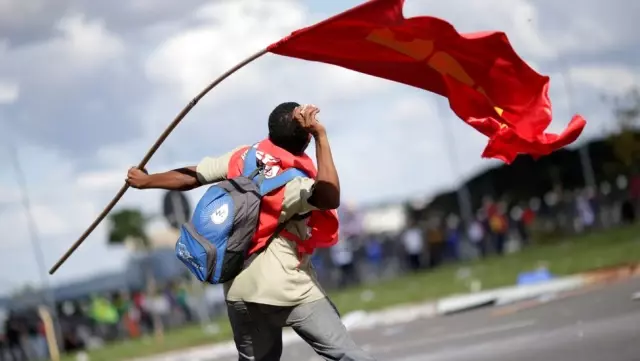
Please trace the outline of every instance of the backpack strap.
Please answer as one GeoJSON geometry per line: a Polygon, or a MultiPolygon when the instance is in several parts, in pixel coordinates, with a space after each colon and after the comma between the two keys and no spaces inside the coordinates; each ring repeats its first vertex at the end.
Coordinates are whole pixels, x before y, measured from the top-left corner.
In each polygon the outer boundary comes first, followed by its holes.
{"type": "Polygon", "coordinates": [[[260,194],[263,196],[285,185],[297,177],[307,177],[306,173],[298,169],[294,168],[291,168],[286,170],[280,174],[272,178],[266,178],[262,180],[259,184],[260,190],[260,194]]]}
{"type": "Polygon", "coordinates": [[[242,175],[251,179],[255,178],[259,173],[261,169],[258,165],[258,161],[256,156],[257,148],[256,150],[257,143],[249,147],[245,155],[243,166],[243,170],[242,175]]]}

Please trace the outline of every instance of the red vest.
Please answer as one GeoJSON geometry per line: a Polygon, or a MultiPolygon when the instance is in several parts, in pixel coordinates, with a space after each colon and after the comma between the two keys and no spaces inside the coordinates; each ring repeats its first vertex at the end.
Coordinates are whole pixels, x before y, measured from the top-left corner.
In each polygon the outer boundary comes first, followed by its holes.
{"type": "MultiPolygon", "coordinates": [[[[303,241],[290,232],[282,231],[281,235],[297,243],[299,254],[311,254],[315,248],[332,246],[338,241],[338,216],[335,210],[329,211],[312,211],[310,216],[307,220],[307,224],[311,232],[310,238],[303,241]]],[[[311,178],[315,179],[317,171],[310,157],[305,154],[296,156],[277,146],[267,139],[258,143],[256,156],[266,167],[266,171],[277,171],[276,175],[290,168],[296,168],[304,172],[311,178]]],[[[285,187],[281,187],[266,195],[262,199],[258,226],[253,240],[253,244],[249,251],[249,255],[263,248],[276,229],[281,212],[284,198],[285,187]]],[[[233,154],[229,163],[228,178],[233,178],[242,174],[244,159],[243,159],[249,147],[245,147],[233,154]]]]}

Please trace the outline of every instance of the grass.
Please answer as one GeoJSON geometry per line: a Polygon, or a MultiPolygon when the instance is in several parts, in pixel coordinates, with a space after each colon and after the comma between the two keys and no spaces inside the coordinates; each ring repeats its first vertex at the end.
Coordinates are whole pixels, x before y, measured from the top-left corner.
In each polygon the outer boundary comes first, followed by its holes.
{"type": "MultiPolygon", "coordinates": [[[[89,361],[119,361],[158,354],[229,340],[232,336],[229,322],[220,320],[213,325],[218,327],[217,333],[206,332],[202,326],[198,325],[191,325],[172,330],[166,331],[164,335],[164,343],[156,342],[153,336],[132,340],[121,341],[109,344],[102,348],[88,351],[89,361]]],[[[61,356],[61,361],[76,361],[76,355],[72,354],[67,354],[61,356]]]]}
{"type": "MultiPolygon", "coordinates": [[[[370,311],[400,304],[419,302],[459,293],[469,292],[469,284],[472,279],[480,281],[483,289],[487,289],[515,284],[518,273],[536,268],[543,261],[554,275],[568,275],[597,268],[633,262],[640,262],[640,225],[633,226],[562,239],[554,243],[530,247],[522,252],[503,257],[492,257],[482,260],[445,266],[433,271],[428,271],[404,276],[372,285],[361,286],[331,294],[332,299],[343,314],[356,310],[370,311]]],[[[199,326],[190,326],[166,332],[164,344],[157,344],[153,339],[125,341],[108,345],[101,349],[89,352],[90,361],[118,361],[213,343],[231,338],[231,332],[227,321],[218,321],[219,332],[215,334],[207,333],[199,326]]],[[[67,361],[76,360],[67,354],[62,360],[67,361]]]]}

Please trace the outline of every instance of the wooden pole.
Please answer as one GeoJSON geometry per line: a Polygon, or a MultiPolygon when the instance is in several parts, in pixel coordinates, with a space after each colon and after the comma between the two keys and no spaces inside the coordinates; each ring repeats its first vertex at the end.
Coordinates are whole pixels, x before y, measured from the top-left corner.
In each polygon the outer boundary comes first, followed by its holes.
{"type": "MultiPolygon", "coordinates": [[[[228,77],[248,64],[265,54],[268,49],[263,49],[247,58],[233,67],[216,79],[198,94],[176,117],[164,131],[148,151],[138,166],[139,169],[143,169],[161,145],[187,114],[208,92],[228,77]]],[[[60,267],[73,253],[95,229],[115,206],[127,191],[130,186],[125,183],[111,201],[79,238],[56,263],[49,271],[49,275],[53,275],[60,267]]]]}

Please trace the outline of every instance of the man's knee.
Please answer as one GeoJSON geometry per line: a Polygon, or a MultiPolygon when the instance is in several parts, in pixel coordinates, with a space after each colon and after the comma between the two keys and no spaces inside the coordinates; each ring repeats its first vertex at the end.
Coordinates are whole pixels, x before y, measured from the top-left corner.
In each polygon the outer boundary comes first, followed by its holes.
{"type": "Polygon", "coordinates": [[[288,323],[317,353],[330,360],[343,361],[353,360],[354,361],[363,361],[376,360],[356,345],[343,324],[335,307],[329,299],[323,299],[318,301],[307,304],[299,305],[292,310],[288,323]]]}

